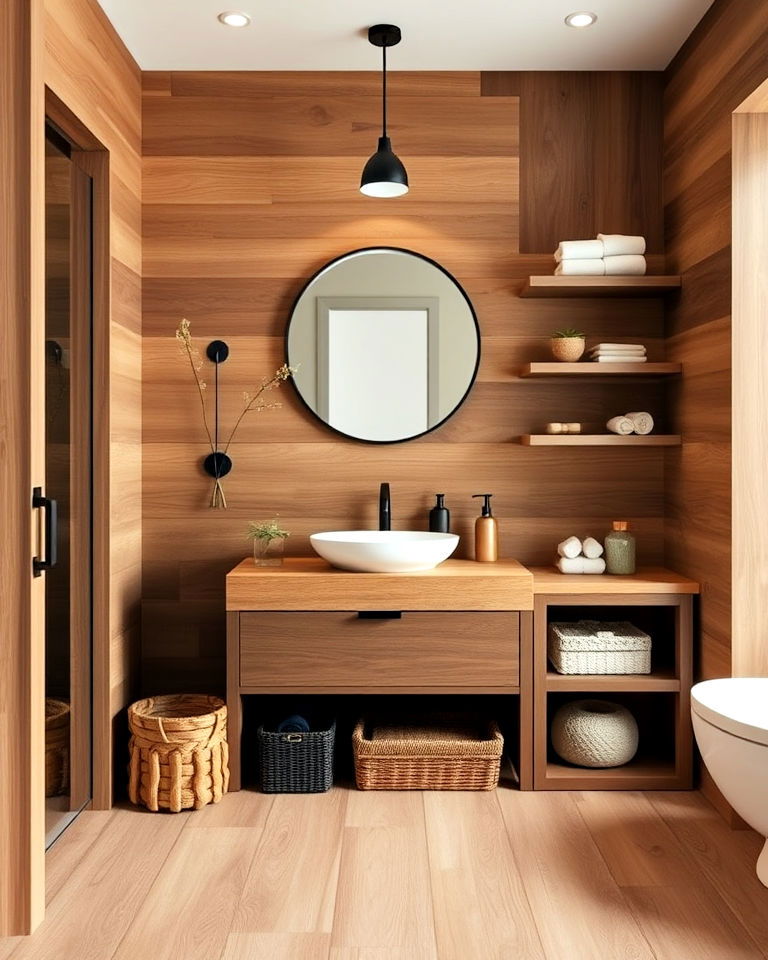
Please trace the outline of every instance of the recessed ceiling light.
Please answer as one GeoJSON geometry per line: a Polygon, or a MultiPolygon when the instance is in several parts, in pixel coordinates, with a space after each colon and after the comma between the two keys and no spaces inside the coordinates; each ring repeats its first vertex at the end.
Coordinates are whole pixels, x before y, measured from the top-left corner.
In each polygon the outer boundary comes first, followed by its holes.
{"type": "Polygon", "coordinates": [[[223,24],[234,27],[244,27],[250,24],[251,20],[250,16],[242,12],[227,11],[219,14],[217,19],[223,24]]]}
{"type": "Polygon", "coordinates": [[[565,21],[566,25],[576,28],[584,28],[593,25],[597,19],[597,15],[591,12],[574,12],[565,17],[565,21]]]}

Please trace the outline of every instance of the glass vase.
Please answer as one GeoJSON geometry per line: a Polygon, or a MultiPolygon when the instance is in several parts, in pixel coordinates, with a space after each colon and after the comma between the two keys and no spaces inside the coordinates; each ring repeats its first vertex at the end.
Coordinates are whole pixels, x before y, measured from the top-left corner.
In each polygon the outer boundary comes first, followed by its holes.
{"type": "Polygon", "coordinates": [[[254,564],[257,566],[279,566],[283,563],[284,545],[284,538],[278,538],[269,540],[258,538],[253,539],[253,546],[254,564]]]}

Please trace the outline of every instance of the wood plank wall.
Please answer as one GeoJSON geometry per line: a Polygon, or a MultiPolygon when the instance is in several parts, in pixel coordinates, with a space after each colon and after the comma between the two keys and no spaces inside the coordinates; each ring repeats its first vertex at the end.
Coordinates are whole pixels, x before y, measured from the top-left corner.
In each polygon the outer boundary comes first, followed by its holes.
{"type": "Polygon", "coordinates": [[[308,554],[310,531],[375,523],[378,482],[392,483],[394,527],[423,526],[435,492],[446,492],[455,527],[468,544],[477,507],[470,494],[492,490],[505,554],[536,563],[550,561],[556,541],[572,532],[602,534],[616,517],[632,520],[645,561],[660,561],[663,553],[663,454],[659,451],[531,449],[510,442],[554,419],[582,420],[593,426],[639,404],[665,422],[661,387],[519,381],[518,364],[547,356],[543,338],[558,325],[581,325],[592,338],[644,339],[655,358],[662,358],[663,311],[659,301],[522,300],[516,297],[525,275],[552,271],[551,253],[558,240],[603,230],[646,233],[655,252],[661,251],[658,167],[661,99],[658,75],[508,75],[468,73],[392,73],[391,136],[413,185],[409,196],[391,203],[361,197],[356,189],[362,165],[375,146],[379,119],[379,76],[374,73],[145,73],[143,118],[144,550],[142,642],[145,692],[196,688],[220,690],[224,679],[223,574],[249,550],[243,535],[247,521],[277,514],[292,533],[288,551],[308,554]],[[480,377],[467,403],[443,428],[417,441],[385,447],[350,442],[328,431],[298,403],[289,384],[282,394],[283,407],[245,421],[232,451],[235,469],[225,482],[230,509],[221,513],[207,508],[210,486],[199,465],[206,450],[194,386],[172,335],[181,317],[187,317],[201,346],[218,337],[230,343],[231,357],[221,369],[223,424],[231,424],[245,391],[283,361],[283,337],[293,299],[308,275],[341,252],[372,244],[400,245],[432,256],[458,277],[475,304],[484,339],[480,377]],[[600,129],[616,153],[593,160],[596,131],[583,136],[610,103],[611,124],[600,129]]]}
{"type": "Polygon", "coordinates": [[[685,436],[683,448],[667,452],[666,553],[669,563],[702,582],[701,613],[701,646],[697,669],[701,678],[729,675],[731,671],[731,179],[732,112],[768,75],[768,20],[764,4],[745,0],[717,0],[666,71],[664,102],[664,176],[665,222],[669,270],[683,274],[683,292],[668,316],[668,358],[684,362],[687,374],[670,396],[671,425],[685,436]]]}
{"type": "MultiPolygon", "coordinates": [[[[106,750],[112,749],[112,735],[97,721],[100,713],[109,715],[117,732],[124,728],[124,719],[115,719],[136,693],[139,646],[141,566],[141,92],[140,71],[95,0],[45,0],[45,83],[109,153],[111,288],[108,385],[108,410],[96,410],[97,428],[109,431],[109,567],[110,599],[109,636],[94,636],[98,656],[108,657],[110,691],[95,691],[96,735],[107,737],[106,750]]],[[[108,781],[94,799],[100,806],[110,803],[111,791],[108,781]]]]}

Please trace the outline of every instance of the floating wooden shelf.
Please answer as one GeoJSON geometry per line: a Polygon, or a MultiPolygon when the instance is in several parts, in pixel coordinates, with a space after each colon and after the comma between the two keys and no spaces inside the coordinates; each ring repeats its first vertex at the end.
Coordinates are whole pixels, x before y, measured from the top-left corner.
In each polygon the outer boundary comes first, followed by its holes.
{"type": "Polygon", "coordinates": [[[671,435],[653,434],[642,436],[637,435],[623,436],[608,434],[538,434],[534,435],[523,435],[518,438],[519,443],[530,446],[644,446],[667,447],[678,446],[682,443],[680,435],[671,435]]]}
{"type": "Polygon", "coordinates": [[[573,594],[584,595],[593,594],[601,596],[601,603],[609,602],[604,597],[616,594],[627,604],[631,596],[650,594],[699,594],[699,583],[663,567],[639,567],[634,575],[588,575],[562,574],[553,566],[529,567],[534,579],[534,591],[535,595],[562,596],[565,604],[573,594]]]}
{"type": "Polygon", "coordinates": [[[520,292],[521,297],[551,298],[556,297],[622,297],[661,296],[679,289],[681,285],[681,276],[530,276],[520,292]]]}
{"type": "Polygon", "coordinates": [[[570,377],[636,376],[666,376],[677,375],[682,372],[682,364],[673,362],[649,362],[644,364],[630,363],[608,363],[586,362],[569,363],[552,361],[554,362],[531,362],[522,367],[519,373],[520,378],[543,377],[570,377]]]}
{"type": "Polygon", "coordinates": [[[647,675],[565,675],[549,670],[546,676],[546,687],[547,691],[563,692],[679,692],[681,683],[672,669],[656,671],[647,675]]]}

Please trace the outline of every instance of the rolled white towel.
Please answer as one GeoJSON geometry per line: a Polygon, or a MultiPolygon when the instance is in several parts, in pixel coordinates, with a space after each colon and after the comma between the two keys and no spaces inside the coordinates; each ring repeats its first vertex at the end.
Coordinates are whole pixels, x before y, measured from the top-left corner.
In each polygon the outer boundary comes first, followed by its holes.
{"type": "Polygon", "coordinates": [[[632,420],[625,416],[619,416],[611,418],[607,423],[606,426],[609,431],[616,434],[625,436],[633,433],[635,428],[632,420]]]}
{"type": "Polygon", "coordinates": [[[640,236],[614,235],[607,235],[599,233],[596,238],[603,243],[605,257],[619,256],[624,255],[643,255],[646,250],[646,242],[644,237],[640,236]]]}
{"type": "Polygon", "coordinates": [[[604,255],[604,250],[602,241],[598,239],[590,239],[586,240],[580,240],[562,241],[558,246],[554,254],[554,259],[558,262],[563,260],[586,259],[602,259],[604,255]]]}
{"type": "Polygon", "coordinates": [[[605,274],[605,260],[597,258],[595,259],[578,259],[562,260],[555,270],[555,275],[584,276],[591,276],[589,275],[601,276],[605,274]]]}
{"type": "Polygon", "coordinates": [[[643,363],[647,362],[647,356],[628,354],[601,354],[591,357],[592,362],[623,363],[643,363]]]}
{"type": "Polygon", "coordinates": [[[593,537],[589,536],[583,540],[582,548],[585,557],[589,559],[597,559],[601,557],[604,551],[603,545],[593,537]]]}
{"type": "Polygon", "coordinates": [[[601,558],[592,559],[585,557],[570,558],[560,557],[556,564],[559,571],[564,574],[602,574],[605,570],[605,561],[601,558]]]}
{"type": "Polygon", "coordinates": [[[619,256],[609,256],[604,258],[605,275],[625,276],[634,275],[645,275],[647,268],[646,259],[640,255],[621,255],[619,256]]]}
{"type": "Polygon", "coordinates": [[[596,353],[600,352],[611,353],[639,353],[644,355],[646,351],[645,345],[641,344],[613,343],[599,343],[590,348],[590,353],[596,353]]]}
{"type": "Polygon", "coordinates": [[[557,551],[560,557],[568,559],[578,558],[582,551],[582,543],[580,539],[574,536],[572,536],[558,544],[557,551]]]}
{"type": "Polygon", "coordinates": [[[625,415],[627,419],[631,421],[635,432],[639,435],[648,435],[653,431],[654,425],[653,417],[647,412],[630,412],[625,415]]]}

